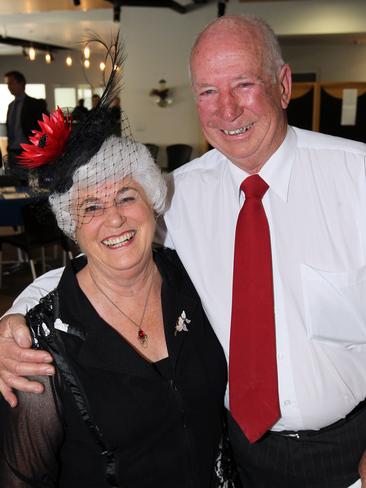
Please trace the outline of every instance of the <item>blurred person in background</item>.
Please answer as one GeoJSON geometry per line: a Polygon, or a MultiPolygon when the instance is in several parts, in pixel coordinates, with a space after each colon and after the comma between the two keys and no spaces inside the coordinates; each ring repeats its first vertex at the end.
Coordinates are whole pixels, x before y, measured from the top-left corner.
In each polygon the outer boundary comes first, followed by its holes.
{"type": "Polygon", "coordinates": [[[92,109],[96,107],[100,101],[101,97],[97,94],[95,92],[92,96],[92,109]]]}
{"type": "Polygon", "coordinates": [[[113,133],[117,136],[121,134],[121,101],[119,96],[115,96],[111,102],[109,111],[115,128],[113,133]]]}
{"type": "Polygon", "coordinates": [[[84,105],[85,101],[84,99],[79,99],[77,105],[72,112],[72,121],[77,123],[84,119],[86,115],[87,115],[89,111],[88,110],[84,105]]]}
{"type": "MultiPolygon", "coordinates": [[[[15,97],[8,107],[6,122],[8,142],[7,152],[8,165],[8,169],[11,173],[17,165],[17,157],[22,151],[20,144],[28,142],[28,138],[34,129],[38,129],[38,121],[42,119],[42,114],[48,114],[46,102],[44,99],[38,99],[28,96],[25,91],[26,85],[26,80],[24,75],[18,71],[8,71],[4,76],[5,81],[11,94],[15,97]]],[[[27,179],[27,173],[25,169],[21,174],[17,173],[25,182],[27,179]]]]}

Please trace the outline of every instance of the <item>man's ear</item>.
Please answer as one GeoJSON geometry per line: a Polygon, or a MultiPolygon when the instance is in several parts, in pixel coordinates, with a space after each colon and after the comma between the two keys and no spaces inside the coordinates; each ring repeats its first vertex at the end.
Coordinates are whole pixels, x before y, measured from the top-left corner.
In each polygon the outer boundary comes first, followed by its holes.
{"type": "Polygon", "coordinates": [[[281,105],[283,109],[286,109],[290,101],[291,97],[292,82],[291,71],[289,64],[284,64],[280,70],[278,80],[281,93],[281,105]]]}

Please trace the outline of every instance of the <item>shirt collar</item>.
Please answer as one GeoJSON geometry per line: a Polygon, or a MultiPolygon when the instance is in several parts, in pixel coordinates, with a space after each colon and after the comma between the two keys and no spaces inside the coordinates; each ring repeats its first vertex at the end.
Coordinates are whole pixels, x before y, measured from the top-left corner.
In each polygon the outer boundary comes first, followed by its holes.
{"type": "MultiPolygon", "coordinates": [[[[279,196],[283,201],[287,202],[290,178],[295,157],[297,140],[295,132],[289,125],[286,136],[286,137],[275,153],[271,156],[258,173],[269,186],[271,190],[279,196]]],[[[244,179],[250,175],[228,160],[229,171],[234,185],[235,190],[240,199],[240,186],[244,179]]]]}

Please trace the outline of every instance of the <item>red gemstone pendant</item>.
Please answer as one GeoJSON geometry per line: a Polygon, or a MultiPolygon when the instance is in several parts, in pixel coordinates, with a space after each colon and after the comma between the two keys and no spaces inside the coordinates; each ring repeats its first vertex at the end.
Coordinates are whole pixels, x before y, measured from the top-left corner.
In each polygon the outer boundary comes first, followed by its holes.
{"type": "Polygon", "coordinates": [[[141,329],[139,329],[138,332],[137,336],[140,343],[142,347],[147,347],[148,343],[148,335],[141,329]]]}

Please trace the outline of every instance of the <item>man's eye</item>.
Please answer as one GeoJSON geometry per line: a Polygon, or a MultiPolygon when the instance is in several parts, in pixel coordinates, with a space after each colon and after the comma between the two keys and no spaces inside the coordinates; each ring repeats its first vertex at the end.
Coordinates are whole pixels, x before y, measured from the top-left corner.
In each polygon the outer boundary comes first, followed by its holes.
{"type": "Polygon", "coordinates": [[[253,86],[253,83],[249,82],[242,82],[238,84],[238,87],[241,88],[247,88],[253,86]]]}
{"type": "Polygon", "coordinates": [[[215,93],[215,90],[213,89],[206,89],[208,90],[201,91],[199,94],[200,97],[203,97],[211,95],[215,93]]]}

